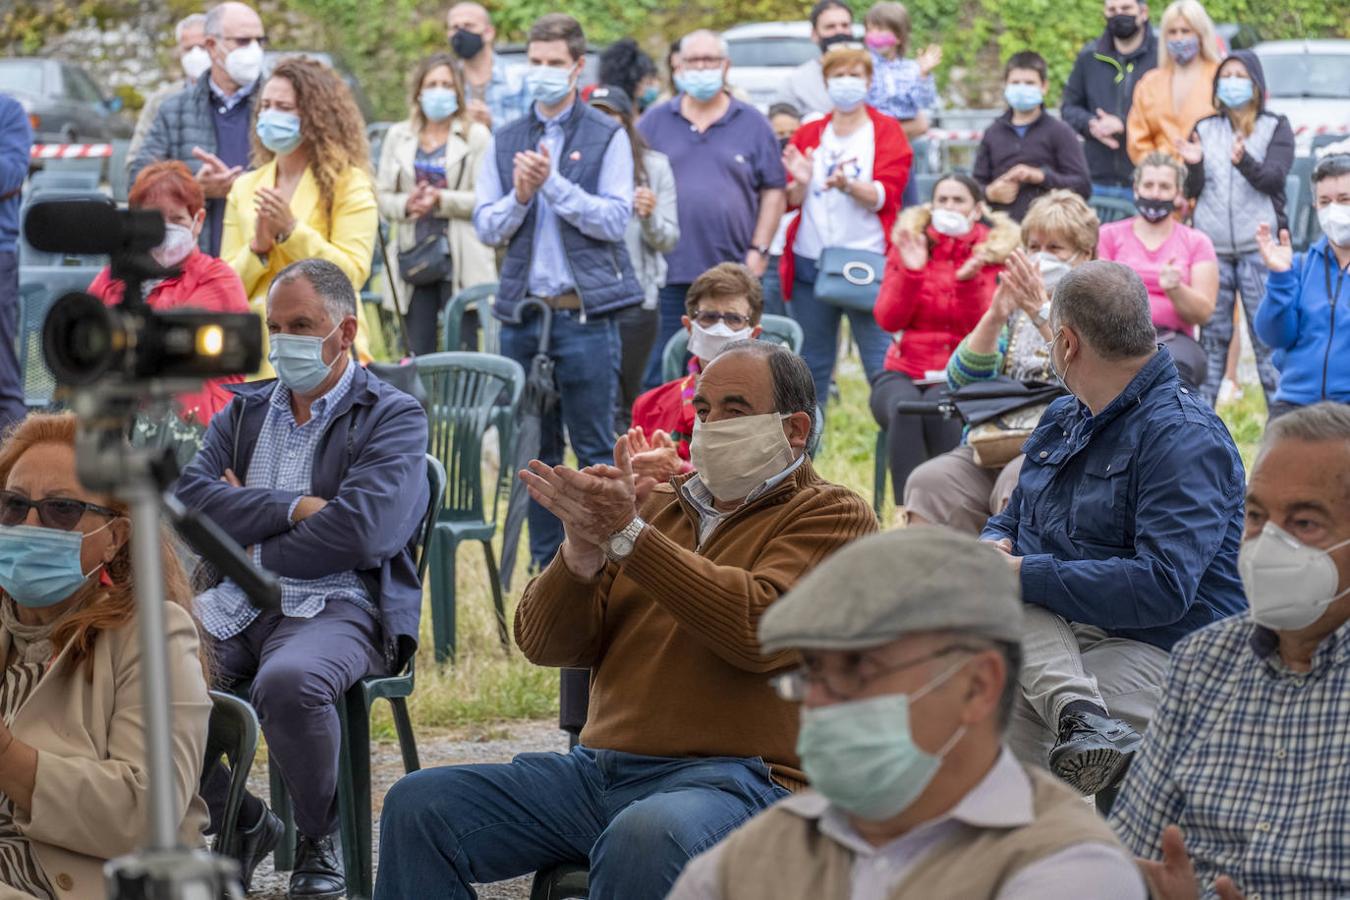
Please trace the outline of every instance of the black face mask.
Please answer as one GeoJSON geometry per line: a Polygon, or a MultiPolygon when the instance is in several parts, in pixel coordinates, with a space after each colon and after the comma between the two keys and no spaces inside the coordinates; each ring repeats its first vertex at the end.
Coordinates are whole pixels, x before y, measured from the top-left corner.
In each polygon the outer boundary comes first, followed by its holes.
{"type": "Polygon", "coordinates": [[[785,151],[792,137],[790,136],[779,137],[778,142],[780,147],[780,151],[785,151]]]}
{"type": "Polygon", "coordinates": [[[1141,197],[1136,190],[1133,198],[1134,204],[1141,217],[1152,224],[1162,221],[1174,212],[1176,208],[1174,201],[1141,197]]]}
{"type": "Polygon", "coordinates": [[[1107,31],[1115,38],[1122,40],[1128,40],[1138,33],[1140,26],[1136,16],[1123,15],[1108,16],[1107,23],[1107,31]]]}
{"type": "Polygon", "coordinates": [[[450,40],[450,46],[455,55],[462,60],[467,60],[477,56],[484,48],[484,38],[480,35],[460,28],[454,32],[450,40]]]}
{"type": "Polygon", "coordinates": [[[857,39],[850,33],[842,33],[821,39],[818,43],[823,55],[833,47],[840,44],[858,44],[857,39]]]}

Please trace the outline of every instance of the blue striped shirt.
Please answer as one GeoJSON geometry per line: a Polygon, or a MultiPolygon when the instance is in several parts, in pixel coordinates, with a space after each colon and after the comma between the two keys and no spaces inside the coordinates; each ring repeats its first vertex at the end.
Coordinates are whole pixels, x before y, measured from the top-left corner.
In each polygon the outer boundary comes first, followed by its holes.
{"type": "MultiPolygon", "coordinates": [[[[349,393],[356,365],[349,361],[341,379],[330,391],[312,404],[310,420],[298,425],[291,407],[291,392],[278,380],[269,402],[269,408],[250,461],[245,485],[293,492],[299,495],[289,510],[291,516],[302,497],[311,493],[314,457],[342,399],[349,393]]],[[[350,601],[375,616],[378,612],[363,584],[353,570],[310,580],[281,577],[282,612],[289,617],[312,618],[323,610],[328,600],[339,599],[350,601]]],[[[242,632],[259,614],[240,587],[228,579],[195,598],[195,610],[203,628],[220,641],[242,632]]],[[[261,567],[261,546],[253,547],[253,562],[261,567]]]]}
{"type": "Polygon", "coordinates": [[[1127,848],[1143,858],[1160,859],[1163,828],[1174,823],[1182,829],[1203,898],[1214,898],[1213,881],[1226,874],[1248,898],[1299,900],[1350,896],[1350,702],[1350,624],[1344,624],[1321,642],[1306,673],[1289,669],[1279,655],[1276,634],[1243,615],[1224,620],[1193,634],[1175,647],[1165,695],[1114,808],[1110,822],[1127,848]]]}

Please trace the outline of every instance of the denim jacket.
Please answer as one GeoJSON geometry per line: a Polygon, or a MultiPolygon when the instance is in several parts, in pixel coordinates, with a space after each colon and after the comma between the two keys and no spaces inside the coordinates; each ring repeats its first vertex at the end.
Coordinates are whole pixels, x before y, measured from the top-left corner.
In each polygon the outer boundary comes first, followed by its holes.
{"type": "Polygon", "coordinates": [[[1023,601],[1044,607],[1070,621],[1095,626],[1111,634],[1167,649],[1191,631],[1245,610],[1246,602],[1237,567],[1244,512],[1244,470],[1228,429],[1202,399],[1181,384],[1169,351],[1161,347],[1118,397],[1096,417],[1072,395],[1054,401],[1023,448],[1027,459],[1007,509],[989,520],[981,537],[986,540],[1010,539],[1021,562],[1023,601]]]}

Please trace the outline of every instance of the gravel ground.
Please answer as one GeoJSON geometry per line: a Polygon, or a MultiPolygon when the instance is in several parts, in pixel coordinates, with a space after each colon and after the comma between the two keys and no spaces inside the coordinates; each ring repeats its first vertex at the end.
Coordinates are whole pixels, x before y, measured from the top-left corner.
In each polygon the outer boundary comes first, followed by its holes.
{"type": "MultiPolygon", "coordinates": [[[[518,752],[565,751],[567,747],[566,735],[558,729],[556,719],[542,721],[516,722],[433,735],[418,734],[418,747],[423,768],[447,765],[508,762],[518,752]]],[[[378,869],[379,818],[386,792],[403,773],[396,741],[377,743],[372,764],[372,801],[374,812],[374,840],[375,864],[378,869]]],[[[275,873],[270,856],[255,872],[251,897],[255,900],[284,900],[289,873],[275,873]]],[[[478,896],[483,900],[529,900],[530,876],[480,887],[478,896]]],[[[265,763],[259,761],[253,768],[250,787],[258,796],[267,797],[267,775],[265,763]]]]}

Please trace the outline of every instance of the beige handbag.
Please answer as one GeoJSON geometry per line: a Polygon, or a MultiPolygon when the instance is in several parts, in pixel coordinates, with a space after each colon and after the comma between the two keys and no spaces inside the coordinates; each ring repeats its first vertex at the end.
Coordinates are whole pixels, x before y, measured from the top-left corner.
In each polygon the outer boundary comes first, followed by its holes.
{"type": "Polygon", "coordinates": [[[974,461],[980,466],[990,468],[1002,468],[1019,455],[1023,445],[1032,434],[1049,405],[1048,403],[1035,403],[1000,415],[971,428],[966,439],[973,452],[974,461]]]}

